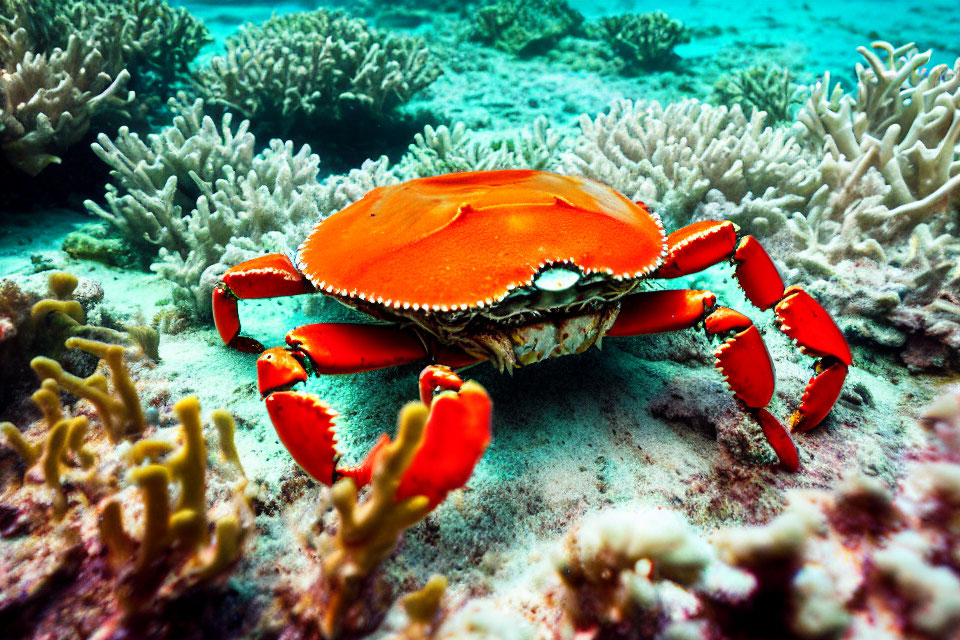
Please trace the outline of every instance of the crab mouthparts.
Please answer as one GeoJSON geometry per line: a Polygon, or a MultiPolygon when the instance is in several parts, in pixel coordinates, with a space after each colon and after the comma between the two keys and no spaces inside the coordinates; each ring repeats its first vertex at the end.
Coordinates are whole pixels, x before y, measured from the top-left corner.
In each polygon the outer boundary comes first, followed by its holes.
{"type": "Polygon", "coordinates": [[[576,285],[582,277],[579,272],[560,267],[543,270],[532,283],[540,291],[559,292],[567,290],[576,285]]]}

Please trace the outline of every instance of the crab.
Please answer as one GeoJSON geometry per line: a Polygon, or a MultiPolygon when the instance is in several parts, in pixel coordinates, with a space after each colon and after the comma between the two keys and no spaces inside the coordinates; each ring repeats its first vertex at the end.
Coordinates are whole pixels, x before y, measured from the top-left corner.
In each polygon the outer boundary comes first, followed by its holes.
{"type": "Polygon", "coordinates": [[[326,485],[346,474],[361,482],[375,450],[359,468],[338,469],[329,408],[311,394],[292,388],[314,374],[346,374],[423,361],[432,362],[420,377],[421,396],[427,406],[435,388],[458,390],[462,384],[455,370],[487,360],[504,371],[559,356],[580,353],[604,339],[702,327],[720,340],[715,363],[742,409],[756,421],[784,467],[796,471],[800,460],[790,432],[810,430],[824,419],[838,399],[852,358],[846,340],[828,313],[799,286],[786,288],[771,258],[754,236],[740,236],[731,221],[701,221],[667,234],[658,215],[603,184],[584,178],[531,170],[504,170],[447,174],[374,189],[358,201],[320,221],[299,248],[295,260],[280,253],[251,259],[226,271],[212,296],[216,329],[229,346],[261,354],[257,364],[259,388],[281,440],[304,470],[326,485]],[[774,366],[758,329],[746,315],[718,304],[713,291],[652,288],[650,282],[686,276],[725,261],[733,261],[736,280],[749,301],[761,311],[773,308],[776,324],[814,363],[814,372],[786,429],[766,408],[774,392],[774,366]],[[267,348],[241,332],[237,300],[307,294],[321,292],[380,321],[376,323],[325,323],[302,326],[286,334],[287,347],[267,348]]]}

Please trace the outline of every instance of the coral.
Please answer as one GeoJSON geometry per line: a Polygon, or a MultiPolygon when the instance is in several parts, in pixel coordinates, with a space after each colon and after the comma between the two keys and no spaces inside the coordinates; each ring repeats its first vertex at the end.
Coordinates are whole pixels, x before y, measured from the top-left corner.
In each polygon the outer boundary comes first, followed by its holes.
{"type": "Polygon", "coordinates": [[[396,171],[406,179],[438,175],[452,172],[523,168],[542,170],[554,170],[558,167],[560,150],[564,147],[563,140],[559,132],[550,127],[548,119],[541,116],[534,121],[532,129],[513,136],[490,140],[485,139],[459,121],[450,127],[444,125],[434,128],[428,124],[422,133],[417,133],[407,153],[398,164],[396,171]]]}
{"type": "Polygon", "coordinates": [[[131,76],[130,86],[139,94],[148,94],[163,97],[171,93],[174,84],[187,78],[188,66],[212,39],[206,27],[183,7],[172,8],[165,0],[88,0],[66,5],[58,14],[58,24],[67,32],[74,30],[86,36],[106,52],[105,57],[118,59],[131,76]]]}
{"type": "MultiPolygon", "coordinates": [[[[466,382],[456,391],[444,391],[424,402],[410,403],[401,410],[395,440],[384,434],[361,465],[343,471],[343,478],[332,487],[331,501],[339,517],[339,525],[329,551],[323,555],[321,571],[312,588],[297,597],[293,609],[297,618],[309,626],[316,625],[324,638],[370,630],[379,622],[384,604],[383,590],[374,572],[395,550],[403,532],[441,504],[449,492],[465,485],[490,441],[491,403],[484,389],[474,382],[466,382]],[[372,485],[365,502],[358,504],[358,484],[372,485]]],[[[433,618],[444,587],[434,582],[431,595],[423,595],[408,602],[413,618],[428,626],[428,618],[433,618]]]]}
{"type": "Polygon", "coordinates": [[[957,208],[960,180],[960,160],[957,156],[960,133],[960,58],[952,68],[940,64],[925,72],[920,69],[930,60],[931,52],[919,53],[913,43],[897,48],[886,42],[875,42],[872,47],[876,52],[863,47],[857,48],[869,66],[857,65],[858,86],[856,98],[844,93],[838,84],[831,91],[829,73],[811,89],[811,96],[798,116],[813,138],[834,159],[858,166],[861,159],[881,172],[889,188],[883,199],[890,210],[884,225],[887,235],[900,234],[925,220],[935,233],[953,229],[947,219],[936,214],[957,208]]]}
{"type": "Polygon", "coordinates": [[[61,162],[60,154],[84,137],[95,117],[106,110],[120,109],[133,98],[132,92],[124,96],[123,89],[129,79],[129,73],[107,60],[96,43],[80,34],[71,33],[62,48],[57,47],[47,52],[40,52],[31,41],[26,29],[20,28],[10,31],[0,24],[0,148],[7,163],[31,175],[38,175],[48,164],[61,162]]]}
{"type": "MultiPolygon", "coordinates": [[[[213,537],[208,534],[208,492],[210,483],[198,401],[194,397],[183,400],[173,407],[181,422],[183,444],[179,449],[169,441],[138,439],[157,430],[152,424],[122,435],[137,441],[122,447],[115,446],[117,414],[140,413],[141,401],[127,370],[121,347],[73,338],[68,346],[106,357],[113,386],[130,395],[104,413],[96,397],[90,397],[102,420],[90,419],[79,403],[72,410],[81,414],[70,418],[60,400],[61,385],[46,374],[60,366],[47,359],[37,359],[34,366],[44,382],[33,398],[45,417],[22,434],[11,425],[3,425],[4,434],[27,468],[22,484],[7,485],[1,498],[12,524],[3,534],[18,533],[0,548],[6,569],[0,589],[0,616],[16,609],[33,612],[29,623],[36,634],[51,629],[76,629],[79,636],[101,639],[123,637],[160,637],[171,623],[169,611],[185,598],[195,599],[227,576],[242,553],[244,539],[252,529],[252,513],[243,498],[245,479],[231,481],[229,504],[214,507],[218,514],[213,537]],[[171,500],[171,487],[175,482],[176,500],[171,500]],[[45,514],[52,511],[53,523],[45,514]]],[[[88,388],[79,390],[69,381],[62,389],[88,396],[91,390],[106,392],[107,378],[99,373],[81,382],[88,388]]],[[[223,431],[224,452],[235,451],[230,434],[223,431]]],[[[15,637],[26,620],[18,618],[10,631],[15,637]]]]}
{"type": "Polygon", "coordinates": [[[275,134],[287,135],[294,131],[315,134],[317,129],[333,129],[349,122],[365,121],[388,122],[396,118],[395,110],[438,77],[440,70],[431,54],[420,40],[373,30],[362,20],[351,18],[344,13],[322,9],[312,12],[275,16],[260,25],[247,25],[227,40],[227,54],[215,58],[197,72],[201,91],[208,103],[227,106],[256,122],[258,126],[275,134]]]}
{"type": "Polygon", "coordinates": [[[793,117],[793,107],[801,101],[801,89],[795,84],[793,74],[787,69],[774,64],[763,64],[744,69],[737,69],[721,76],[714,85],[713,99],[720,104],[732,105],[738,104],[745,108],[764,111],[768,114],[771,124],[791,121],[793,117]]]}
{"type": "Polygon", "coordinates": [[[575,10],[564,0],[539,0],[535,2],[520,0],[498,0],[475,9],[468,34],[473,39],[481,41],[512,54],[526,56],[542,53],[549,49],[564,36],[574,34],[583,22],[583,16],[575,10]]]}
{"type": "MultiPolygon", "coordinates": [[[[4,280],[0,288],[0,357],[4,364],[0,388],[0,401],[9,401],[29,377],[28,365],[34,356],[43,355],[64,360],[70,370],[84,376],[91,372],[96,359],[71,357],[70,352],[64,352],[64,340],[73,337],[93,339],[128,346],[141,346],[157,342],[160,336],[150,327],[127,327],[126,331],[118,331],[87,322],[85,308],[99,301],[102,291],[90,301],[77,295],[78,279],[69,273],[53,272],[48,276],[48,297],[44,298],[26,293],[10,280],[4,280]]],[[[88,288],[92,281],[87,280],[84,285],[88,288]]]]}
{"type": "Polygon", "coordinates": [[[846,637],[895,637],[927,640],[953,638],[960,622],[960,532],[957,528],[960,506],[960,393],[955,390],[928,410],[924,419],[936,438],[923,448],[895,491],[873,478],[851,476],[835,491],[810,490],[791,493],[786,511],[765,525],[721,529],[706,540],[678,514],[667,510],[602,512],[584,520],[565,539],[555,561],[563,587],[558,600],[568,626],[607,637],[715,637],[766,638],[774,628],[779,637],[807,640],[846,637]]]}
{"type": "Polygon", "coordinates": [[[665,12],[659,11],[641,14],[623,14],[601,18],[593,29],[596,36],[608,43],[621,58],[624,64],[623,68],[626,73],[638,73],[655,69],[669,68],[680,59],[674,51],[675,45],[690,42],[690,33],[679,20],[671,19],[665,12]]]}
{"type": "Polygon", "coordinates": [[[794,214],[787,225],[800,250],[783,258],[816,288],[824,290],[832,311],[845,311],[856,317],[851,329],[868,341],[898,348],[906,362],[920,368],[944,366],[960,344],[960,273],[956,265],[960,247],[955,213],[960,205],[960,161],[956,145],[960,130],[960,58],[952,70],[942,64],[922,73],[920,69],[929,59],[930,53],[918,53],[912,45],[898,48],[880,41],[873,46],[885,59],[861,46],[859,50],[869,64],[857,66],[859,82],[856,99],[836,87],[831,92],[829,75],[812,88],[811,96],[798,116],[813,141],[824,146],[822,165],[823,184],[802,211],[794,214]]]}
{"type": "Polygon", "coordinates": [[[61,246],[62,250],[73,258],[98,262],[113,266],[128,268],[140,266],[140,255],[135,252],[129,242],[122,238],[117,238],[110,234],[106,224],[85,224],[76,231],[72,232],[65,237],[61,246]]]}
{"type": "Polygon", "coordinates": [[[270,250],[292,253],[319,219],[353,202],[375,186],[395,183],[398,179],[386,169],[386,159],[367,163],[349,174],[318,182],[319,158],[306,146],[295,152],[292,143],[273,140],[263,152],[256,153],[256,141],[245,120],[234,130],[230,114],[225,115],[219,127],[204,111],[204,103],[198,100],[175,118],[172,125],[144,139],[123,127],[114,141],[102,133],[93,149],[110,167],[115,184],[107,185],[106,208],[87,200],[87,210],[103,219],[154,263],[151,268],[176,284],[175,301],[197,316],[209,315],[211,291],[226,268],[270,250]]]}
{"type": "Polygon", "coordinates": [[[732,203],[758,198],[781,199],[778,206],[801,206],[822,183],[816,157],[802,146],[794,130],[767,127],[765,113],[755,111],[748,119],[739,105],[714,107],[691,99],[663,107],[657,102],[636,102],[624,100],[613,104],[609,112],[596,117],[580,116],[580,136],[574,140],[572,151],[564,156],[564,169],[567,173],[584,175],[608,184],[633,200],[640,200],[656,208],[674,229],[690,221],[696,207],[710,190],[716,190],[732,203]]]}

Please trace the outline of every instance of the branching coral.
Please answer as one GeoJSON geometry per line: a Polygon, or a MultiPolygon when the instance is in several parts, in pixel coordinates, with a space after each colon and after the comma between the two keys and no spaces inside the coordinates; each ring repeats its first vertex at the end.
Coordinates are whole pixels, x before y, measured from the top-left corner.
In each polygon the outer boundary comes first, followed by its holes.
{"type": "Polygon", "coordinates": [[[581,133],[564,162],[566,172],[584,175],[605,182],[628,197],[655,206],[674,228],[689,222],[697,204],[703,202],[708,191],[716,190],[732,203],[739,203],[746,198],[793,196],[792,203],[799,206],[821,185],[815,156],[804,149],[791,130],[767,127],[764,113],[754,112],[748,119],[740,107],[714,107],[691,99],[663,107],[658,103],[623,101],[615,102],[609,112],[593,119],[582,115],[580,122],[581,133]]]}
{"type": "Polygon", "coordinates": [[[302,132],[366,118],[378,121],[388,121],[395,116],[394,110],[436,79],[440,72],[435,60],[419,39],[380,32],[370,28],[365,22],[342,13],[322,9],[314,12],[276,16],[259,25],[247,25],[236,35],[227,40],[227,54],[215,58],[198,72],[201,89],[208,102],[226,105],[271,131],[286,135],[295,130],[302,132]]]}
{"type": "MultiPolygon", "coordinates": [[[[166,612],[189,593],[194,598],[206,587],[228,575],[242,552],[244,539],[252,528],[252,514],[243,497],[245,478],[233,470],[230,514],[217,518],[210,541],[207,489],[210,483],[198,401],[188,397],[174,407],[181,422],[183,444],[179,449],[170,441],[138,439],[157,430],[143,423],[140,400],[122,360],[122,347],[72,338],[69,346],[107,358],[113,384],[124,398],[114,400],[107,396],[107,377],[97,374],[79,382],[59,375],[59,364],[41,357],[33,365],[44,382],[33,398],[45,417],[24,434],[8,423],[1,429],[28,469],[23,484],[8,486],[1,498],[6,512],[4,536],[19,535],[0,547],[6,571],[0,589],[0,612],[12,607],[31,608],[33,630],[77,628],[84,637],[106,638],[155,636],[171,623],[166,612]],[[88,399],[96,406],[100,420],[91,420],[80,404],[73,410],[82,414],[70,418],[60,400],[61,389],[88,399]],[[118,427],[139,414],[141,427],[118,434],[136,442],[117,448],[118,427]],[[99,603],[95,610],[86,606],[91,598],[99,603]],[[176,499],[171,501],[170,488],[175,482],[176,499]],[[51,508],[55,521],[44,514],[51,508]]],[[[233,457],[232,431],[226,423],[221,430],[224,454],[233,457]]],[[[228,415],[217,414],[217,422],[232,422],[228,415]]]]}
{"type": "Polygon", "coordinates": [[[766,111],[772,123],[792,121],[793,106],[801,102],[801,89],[795,84],[793,74],[787,69],[774,64],[763,64],[745,69],[737,69],[720,77],[714,86],[714,100],[720,104],[732,105],[738,104],[745,108],[766,111]]]}
{"type": "Polygon", "coordinates": [[[667,68],[680,59],[674,51],[675,45],[690,42],[690,33],[679,20],[671,19],[665,12],[659,11],[642,14],[624,14],[601,18],[594,30],[599,38],[607,42],[621,58],[626,72],[631,73],[667,68]]]}
{"type": "Polygon", "coordinates": [[[416,134],[407,154],[402,158],[396,171],[405,178],[432,176],[451,172],[522,168],[542,170],[555,170],[559,162],[559,154],[564,142],[559,133],[549,126],[549,121],[543,116],[534,121],[531,129],[513,136],[490,140],[482,137],[459,121],[451,127],[443,125],[436,128],[427,125],[422,133],[416,134]]]}
{"type": "Polygon", "coordinates": [[[162,97],[171,92],[174,82],[187,78],[188,66],[212,38],[204,25],[183,7],[172,8],[165,0],[87,0],[62,7],[57,22],[66,31],[75,30],[87,36],[103,50],[112,51],[106,56],[118,59],[131,75],[131,85],[139,94],[147,92],[162,97]]]}
{"type": "Polygon", "coordinates": [[[564,0],[540,0],[533,2],[522,0],[498,0],[475,9],[470,29],[470,37],[487,43],[509,53],[525,56],[543,53],[563,37],[575,33],[583,22],[583,16],[575,10],[564,0]]]}
{"type": "Polygon", "coordinates": [[[960,347],[960,271],[955,267],[959,251],[957,213],[960,208],[960,158],[957,145],[960,129],[960,59],[952,70],[942,64],[922,73],[931,53],[918,53],[912,45],[898,48],[879,41],[872,52],[862,46],[859,50],[869,65],[856,67],[859,80],[856,98],[830,87],[829,75],[812,88],[812,94],[798,117],[805,124],[813,141],[823,146],[825,156],[821,165],[824,183],[812,197],[803,213],[795,213],[788,226],[801,249],[786,261],[825,292],[833,310],[861,317],[851,329],[867,340],[903,349],[903,357],[912,365],[923,367],[945,365],[944,348],[954,352],[960,347]],[[825,275],[833,276],[831,281],[817,279],[825,275]]]}
{"type": "Polygon", "coordinates": [[[197,101],[175,118],[172,125],[144,139],[123,127],[114,141],[102,133],[93,149],[109,165],[116,184],[107,185],[106,209],[88,200],[86,208],[109,223],[147,255],[154,256],[152,268],[177,285],[176,300],[201,317],[209,312],[211,291],[227,267],[268,251],[292,252],[321,217],[342,208],[376,186],[398,181],[386,168],[386,161],[370,162],[347,175],[318,183],[319,159],[307,145],[295,152],[292,143],[274,140],[259,155],[247,121],[233,129],[230,114],[224,116],[220,128],[204,111],[203,101],[197,101]]]}
{"type": "Polygon", "coordinates": [[[960,135],[960,60],[951,68],[940,64],[925,72],[921,69],[930,60],[931,52],[919,53],[913,43],[897,48],[886,42],[875,42],[872,51],[863,46],[858,49],[869,65],[857,65],[858,89],[856,99],[844,93],[837,84],[831,91],[829,73],[814,86],[810,97],[799,116],[816,142],[822,145],[833,158],[855,164],[862,159],[879,170],[890,188],[883,200],[890,209],[887,225],[889,233],[899,233],[925,220],[933,226],[933,232],[952,230],[957,221],[934,214],[956,209],[960,190],[960,158],[957,154],[960,135]]]}
{"type": "Polygon", "coordinates": [[[133,94],[123,94],[123,88],[129,79],[129,73],[106,60],[97,44],[79,34],[71,34],[63,47],[40,53],[32,42],[26,29],[19,28],[11,32],[0,26],[0,148],[7,162],[28,174],[36,175],[50,164],[60,162],[60,154],[86,134],[94,117],[108,108],[120,108],[133,98],[133,94]]]}

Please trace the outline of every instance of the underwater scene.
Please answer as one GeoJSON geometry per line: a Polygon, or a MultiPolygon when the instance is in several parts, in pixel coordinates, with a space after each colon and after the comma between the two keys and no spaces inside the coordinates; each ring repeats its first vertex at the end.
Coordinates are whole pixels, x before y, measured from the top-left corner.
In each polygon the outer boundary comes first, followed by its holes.
{"type": "Polygon", "coordinates": [[[531,640],[960,640],[960,6],[956,0],[651,1],[641,0],[195,0],[0,0],[0,639],[531,640]]]}

